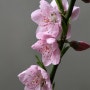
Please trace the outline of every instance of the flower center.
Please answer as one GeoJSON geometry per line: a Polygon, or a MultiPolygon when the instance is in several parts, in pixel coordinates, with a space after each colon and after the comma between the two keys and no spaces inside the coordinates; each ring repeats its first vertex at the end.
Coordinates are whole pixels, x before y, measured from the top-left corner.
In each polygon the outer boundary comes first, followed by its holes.
{"type": "Polygon", "coordinates": [[[46,83],[45,79],[42,79],[41,83],[41,87],[43,87],[46,83]]]}
{"type": "Polygon", "coordinates": [[[47,23],[53,22],[54,24],[57,20],[57,18],[56,13],[52,12],[54,13],[51,13],[50,17],[44,17],[44,22],[47,23]]]}
{"type": "Polygon", "coordinates": [[[35,76],[31,83],[36,85],[40,84],[42,77],[38,75],[36,76],[35,76]]]}
{"type": "Polygon", "coordinates": [[[50,22],[48,18],[44,18],[44,22],[46,23],[50,22]]]}
{"type": "Polygon", "coordinates": [[[43,75],[37,74],[39,75],[34,76],[32,81],[31,82],[32,87],[34,88],[38,86],[39,85],[41,85],[41,88],[44,84],[45,86],[45,81],[42,76],[43,75]]]}
{"type": "Polygon", "coordinates": [[[56,13],[52,13],[50,19],[50,21],[55,23],[57,20],[56,13]]]}

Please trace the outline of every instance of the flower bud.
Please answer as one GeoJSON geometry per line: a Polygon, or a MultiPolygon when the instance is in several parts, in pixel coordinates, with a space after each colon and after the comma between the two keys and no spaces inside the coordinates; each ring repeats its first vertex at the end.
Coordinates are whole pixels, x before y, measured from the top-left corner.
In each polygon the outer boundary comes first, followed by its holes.
{"type": "Polygon", "coordinates": [[[85,43],[87,42],[79,41],[71,41],[70,44],[71,47],[77,51],[82,51],[87,49],[90,48],[90,44],[85,43]]]}
{"type": "Polygon", "coordinates": [[[81,0],[86,3],[90,3],[90,0],[81,0]]]}

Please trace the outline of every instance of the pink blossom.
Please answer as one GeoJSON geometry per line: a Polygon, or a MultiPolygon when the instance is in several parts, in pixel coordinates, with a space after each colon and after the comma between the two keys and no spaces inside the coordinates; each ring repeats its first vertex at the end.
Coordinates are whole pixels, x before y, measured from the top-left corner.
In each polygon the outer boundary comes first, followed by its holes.
{"type": "Polygon", "coordinates": [[[42,62],[43,62],[45,66],[47,66],[51,64],[55,64],[53,65],[59,64],[60,60],[60,51],[57,43],[55,39],[53,38],[49,38],[45,40],[38,40],[33,46],[32,44],[32,48],[36,50],[42,54],[42,62]]]}
{"type": "MultiPolygon", "coordinates": [[[[76,20],[78,18],[80,10],[80,8],[76,6],[74,6],[71,17],[72,20],[76,20]]],[[[63,8],[64,6],[64,11],[66,11],[67,13],[69,6],[68,1],[66,0],[62,0],[63,8]]],[[[52,8],[56,8],[58,11],[58,8],[55,0],[53,0],[51,3],[51,5],[54,7],[52,8]]]]}
{"type": "MultiPolygon", "coordinates": [[[[70,18],[72,21],[77,20],[78,16],[79,16],[80,8],[76,6],[74,6],[71,17],[70,18]]],[[[63,8],[64,6],[64,11],[67,12],[69,7],[68,1],[66,0],[62,0],[63,8]]],[[[70,28],[71,30],[71,25],[69,23],[69,26],[67,34],[67,38],[68,40],[71,36],[71,32],[70,28]]],[[[58,7],[55,0],[53,0],[51,3],[51,4],[53,7],[54,8],[58,10],[59,12],[58,7]]]]}
{"type": "MultiPolygon", "coordinates": [[[[64,11],[67,11],[68,7],[68,3],[67,0],[62,0],[63,8],[64,6],[64,11]]],[[[52,0],[51,5],[52,6],[54,6],[52,7],[58,10],[58,7],[55,0],[52,0]]]]}
{"type": "Polygon", "coordinates": [[[36,34],[37,39],[42,39],[46,37],[50,37],[57,38],[58,36],[59,34],[60,36],[61,30],[61,17],[58,11],[49,4],[48,2],[44,0],[40,0],[40,9],[36,10],[37,11],[32,12],[31,17],[33,21],[39,25],[37,29],[36,34]]]}
{"type": "Polygon", "coordinates": [[[50,78],[48,74],[45,70],[40,67],[36,65],[33,65],[27,69],[26,70],[22,72],[18,75],[19,79],[25,86],[24,90],[52,90],[52,86],[50,80],[50,78]]]}

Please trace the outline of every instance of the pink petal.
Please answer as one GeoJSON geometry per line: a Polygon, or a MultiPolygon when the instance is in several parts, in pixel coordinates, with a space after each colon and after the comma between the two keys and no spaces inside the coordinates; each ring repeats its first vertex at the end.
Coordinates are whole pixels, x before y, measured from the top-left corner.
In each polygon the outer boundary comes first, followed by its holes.
{"type": "Polygon", "coordinates": [[[49,15],[49,12],[52,11],[52,7],[47,1],[43,0],[41,0],[40,3],[40,8],[42,11],[46,16],[49,15]]]}
{"type": "Polygon", "coordinates": [[[34,90],[32,89],[31,89],[26,86],[25,86],[24,90],[34,90]]]}
{"type": "Polygon", "coordinates": [[[49,84],[45,85],[46,86],[42,87],[42,90],[52,90],[52,88],[47,86],[49,84]]]}
{"type": "Polygon", "coordinates": [[[50,24],[46,26],[40,26],[37,28],[36,35],[37,39],[43,39],[51,37],[56,38],[57,38],[61,30],[59,30],[60,28],[58,24],[59,23],[54,23],[56,24],[50,24]]]}
{"type": "Polygon", "coordinates": [[[52,62],[51,59],[46,59],[49,58],[42,55],[42,61],[45,66],[49,66],[52,62]]]}
{"type": "Polygon", "coordinates": [[[60,32],[59,28],[60,30],[58,23],[56,23],[48,25],[47,30],[48,28],[48,31],[44,33],[47,35],[49,35],[54,38],[57,38],[60,32]]]}
{"type": "Polygon", "coordinates": [[[57,24],[52,24],[48,26],[48,31],[46,33],[47,35],[51,35],[53,37],[57,37],[59,34],[59,25],[57,24]]]}
{"type": "MultiPolygon", "coordinates": [[[[68,9],[68,1],[66,0],[62,0],[62,3],[65,11],[69,10],[68,9]]],[[[51,4],[53,8],[56,8],[54,9],[58,10],[58,7],[55,0],[52,0],[51,4]]]]}
{"type": "Polygon", "coordinates": [[[53,86],[51,86],[50,78],[48,74],[45,70],[40,67],[36,65],[33,65],[18,75],[19,77],[20,78],[21,78],[23,84],[23,81],[25,86],[24,90],[43,90],[44,87],[44,90],[46,86],[48,88],[45,90],[52,90],[49,88],[53,86]],[[45,80],[45,86],[44,84],[41,88],[41,85],[43,81],[40,80],[45,80]],[[32,81],[35,80],[35,81],[33,84],[32,81]],[[24,77],[23,75],[24,73],[24,77]],[[39,78],[36,78],[37,77],[39,78]],[[31,79],[30,80],[30,78],[31,78],[31,79]]]}
{"type": "Polygon", "coordinates": [[[52,87],[50,79],[49,78],[51,77],[48,77],[46,84],[46,87],[45,85],[44,90],[52,90],[52,87]]]}
{"type": "Polygon", "coordinates": [[[36,88],[32,89],[31,89],[26,86],[25,86],[24,90],[41,90],[41,88],[39,84],[36,88]]]}
{"type": "Polygon", "coordinates": [[[56,42],[56,39],[54,38],[49,38],[45,41],[49,44],[52,44],[56,42]]]}
{"type": "Polygon", "coordinates": [[[40,67],[38,65],[38,70],[40,70],[42,75],[44,79],[48,79],[49,77],[48,73],[46,73],[46,71],[40,67]]]}
{"type": "Polygon", "coordinates": [[[24,84],[25,84],[24,79],[25,79],[25,75],[26,71],[21,72],[18,76],[19,80],[24,84]]]}
{"type": "Polygon", "coordinates": [[[38,51],[39,52],[41,52],[41,50],[40,50],[44,42],[43,40],[38,40],[36,43],[31,46],[31,48],[32,48],[38,51]]]}
{"type": "Polygon", "coordinates": [[[56,47],[56,49],[53,53],[51,57],[52,63],[52,64],[56,65],[59,64],[60,60],[60,51],[56,42],[53,46],[54,47],[56,47]]]}
{"type": "Polygon", "coordinates": [[[36,38],[39,39],[44,39],[48,38],[48,36],[44,34],[46,33],[43,32],[47,31],[47,27],[45,26],[38,26],[37,30],[36,31],[36,38]]]}
{"type": "Polygon", "coordinates": [[[45,9],[50,7],[50,4],[45,0],[41,0],[40,3],[40,9],[45,9]]]}
{"type": "Polygon", "coordinates": [[[41,12],[41,10],[39,9],[37,10],[35,10],[35,11],[31,13],[31,18],[36,24],[40,25],[42,23],[43,19],[41,12]]]}
{"type": "Polygon", "coordinates": [[[59,47],[57,41],[56,42],[52,44],[52,51],[55,51],[57,48],[59,51],[59,47]]]}
{"type": "Polygon", "coordinates": [[[58,7],[55,0],[52,0],[51,5],[54,9],[58,10],[58,7]]]}
{"type": "Polygon", "coordinates": [[[58,64],[60,60],[60,51],[58,45],[56,41],[54,38],[49,38],[45,40],[40,40],[36,42],[34,45],[32,45],[32,48],[36,50],[42,54],[42,61],[46,67],[47,66],[50,65],[52,63],[52,64],[55,64],[55,65],[58,64]],[[53,61],[53,60],[55,60],[53,61]],[[53,62],[53,63],[52,62],[53,62]]]}
{"type": "Polygon", "coordinates": [[[53,52],[52,59],[52,64],[55,65],[59,64],[60,62],[60,52],[61,51],[57,50],[53,52]]]}
{"type": "Polygon", "coordinates": [[[62,3],[65,11],[67,11],[69,6],[68,1],[66,0],[62,0],[62,3]]]}
{"type": "Polygon", "coordinates": [[[66,39],[69,39],[71,36],[71,25],[69,24],[67,35],[66,39]]]}
{"type": "Polygon", "coordinates": [[[79,16],[80,8],[75,6],[74,5],[73,11],[71,17],[71,19],[72,21],[77,20],[78,16],[79,16]]]}

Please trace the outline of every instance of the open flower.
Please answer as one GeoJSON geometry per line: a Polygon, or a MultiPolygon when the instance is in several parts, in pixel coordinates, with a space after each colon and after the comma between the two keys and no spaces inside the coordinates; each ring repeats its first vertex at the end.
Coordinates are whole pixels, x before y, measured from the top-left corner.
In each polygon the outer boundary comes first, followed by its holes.
{"type": "Polygon", "coordinates": [[[53,38],[49,38],[45,40],[38,40],[33,46],[32,44],[32,48],[36,50],[42,54],[42,62],[43,62],[45,66],[47,66],[51,64],[55,64],[53,65],[59,64],[60,60],[60,51],[57,43],[55,39],[53,38]]]}
{"type": "MultiPolygon", "coordinates": [[[[76,6],[74,6],[72,13],[70,18],[72,21],[77,20],[78,16],[79,16],[80,8],[76,6]]],[[[67,12],[69,7],[68,1],[66,0],[62,0],[63,8],[64,6],[64,11],[67,12]]],[[[58,10],[59,12],[58,7],[55,0],[53,0],[51,3],[51,4],[53,7],[54,8],[58,10]]],[[[71,26],[70,24],[68,30],[67,34],[67,38],[68,40],[71,36],[71,26]]]]}
{"type": "MultiPolygon", "coordinates": [[[[78,18],[80,10],[80,8],[76,6],[74,6],[71,17],[72,20],[76,20],[78,18]]],[[[67,12],[69,7],[68,1],[66,0],[62,0],[63,8],[64,6],[64,11],[67,12]]],[[[54,8],[58,10],[58,7],[55,0],[53,0],[51,3],[51,4],[53,7],[54,8]]]]}
{"type": "Polygon", "coordinates": [[[19,74],[18,76],[20,81],[25,85],[25,89],[23,90],[52,90],[52,88],[49,76],[45,70],[40,67],[36,65],[33,65],[27,69],[19,74]]]}
{"type": "Polygon", "coordinates": [[[34,22],[38,24],[38,29],[37,27],[36,35],[37,39],[42,39],[48,36],[49,37],[57,38],[58,36],[59,34],[60,36],[61,28],[61,17],[58,11],[50,5],[47,1],[43,0],[41,0],[40,3],[40,9],[37,10],[33,12],[32,11],[31,18],[34,22]]]}

